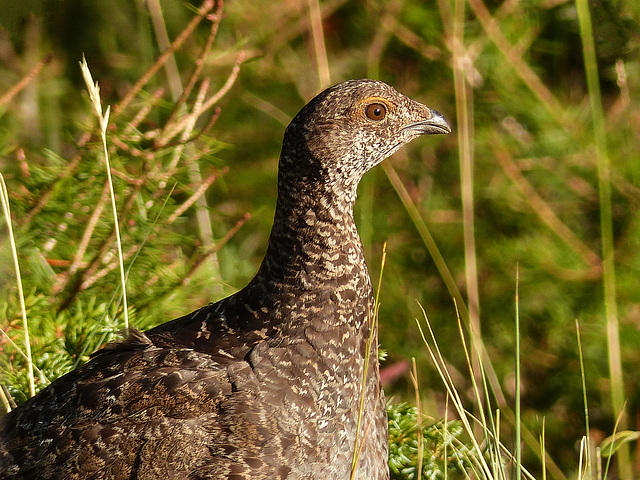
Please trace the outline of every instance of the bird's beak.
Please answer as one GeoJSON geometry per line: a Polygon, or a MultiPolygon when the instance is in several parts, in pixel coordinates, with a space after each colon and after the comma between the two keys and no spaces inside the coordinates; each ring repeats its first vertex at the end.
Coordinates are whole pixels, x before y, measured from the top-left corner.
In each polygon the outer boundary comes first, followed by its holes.
{"type": "Polygon", "coordinates": [[[419,134],[446,134],[451,132],[451,128],[444,116],[435,110],[429,109],[431,114],[430,119],[417,122],[404,126],[402,130],[410,129],[419,134]]]}

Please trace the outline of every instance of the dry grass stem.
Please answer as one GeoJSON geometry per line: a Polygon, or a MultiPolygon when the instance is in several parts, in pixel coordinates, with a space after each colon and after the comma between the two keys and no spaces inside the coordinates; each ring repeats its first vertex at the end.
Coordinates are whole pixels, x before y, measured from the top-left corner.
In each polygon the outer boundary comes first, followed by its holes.
{"type": "MultiPolygon", "coordinates": [[[[420,393],[420,387],[418,379],[418,372],[415,357],[412,357],[412,370],[410,373],[410,377],[414,388],[417,412],[417,423],[418,439],[417,446],[418,444],[417,467],[417,480],[421,480],[422,474],[423,454],[424,456],[423,448],[424,439],[422,425],[422,407],[420,393]]],[[[445,470],[446,472],[446,465],[445,470]]]]}
{"type": "MultiPolygon", "coordinates": [[[[29,358],[25,352],[25,351],[20,348],[8,334],[4,329],[0,328],[0,333],[9,343],[21,357],[28,361],[29,358]]],[[[33,365],[34,372],[38,375],[41,382],[46,385],[51,382],[44,373],[34,363],[33,365]]],[[[12,398],[9,396],[10,400],[12,398]]]]}
{"type": "MultiPolygon", "coordinates": [[[[420,304],[430,336],[431,342],[428,341],[418,319],[416,322],[422,338],[434,365],[440,376],[449,395],[452,400],[461,422],[470,436],[472,444],[477,451],[481,451],[480,445],[475,437],[472,423],[473,417],[468,414],[463,405],[462,401],[451,377],[446,367],[446,363],[441,353],[426,313],[420,304]]],[[[483,476],[483,478],[491,475],[491,470],[484,457],[480,455],[477,459],[478,465],[483,476]]]]}
{"type": "Polygon", "coordinates": [[[585,438],[586,442],[585,451],[587,462],[586,466],[589,473],[589,478],[592,478],[593,472],[591,467],[593,460],[593,453],[590,428],[588,401],[586,382],[586,375],[583,356],[583,352],[580,332],[580,328],[578,320],[575,320],[577,343],[580,367],[583,396],[584,411],[585,417],[585,429],[586,433],[585,438]]]}
{"type": "Polygon", "coordinates": [[[469,314],[464,300],[452,275],[433,238],[405,186],[390,162],[382,162],[382,166],[390,182],[393,186],[422,239],[438,270],[449,292],[456,302],[460,309],[461,315],[466,324],[469,322],[469,314]]]}
{"type": "MultiPolygon", "coordinates": [[[[282,15],[275,19],[273,32],[275,33],[269,41],[266,47],[266,53],[272,55],[293,39],[310,30],[311,26],[311,21],[303,2],[293,2],[293,9],[280,9],[282,15]]],[[[320,15],[323,20],[331,16],[334,12],[345,4],[348,0],[328,0],[320,3],[320,15]]]]}
{"type": "MultiPolygon", "coordinates": [[[[146,3],[150,16],[153,29],[158,46],[161,51],[170,51],[171,45],[162,12],[159,0],[147,0],[146,3]]],[[[182,83],[174,52],[166,58],[163,66],[165,70],[172,98],[175,102],[182,95],[182,83]]]]}
{"type": "MultiPolygon", "coordinates": [[[[480,306],[475,238],[473,175],[474,154],[473,101],[473,91],[466,82],[465,63],[463,59],[466,55],[464,41],[465,0],[456,0],[454,5],[452,54],[453,58],[454,84],[456,103],[458,141],[462,204],[464,243],[465,267],[465,276],[467,292],[467,302],[471,327],[477,334],[481,336],[480,306]]],[[[475,354],[472,358],[473,375],[476,381],[480,380],[481,374],[479,360],[475,354]]],[[[480,403],[477,408],[482,408],[480,403]]]]}
{"type": "Polygon", "coordinates": [[[546,459],[547,454],[546,449],[546,436],[545,434],[546,418],[542,416],[541,422],[542,420],[541,431],[539,440],[540,446],[540,456],[541,462],[542,480],[546,480],[547,476],[546,459]]]}
{"type": "Polygon", "coordinates": [[[206,180],[202,181],[200,185],[191,197],[190,197],[168,217],[167,224],[171,224],[198,200],[215,181],[217,179],[228,172],[228,167],[226,167],[219,172],[215,172],[209,176],[206,180]]]}
{"type": "Polygon", "coordinates": [[[319,0],[308,0],[308,5],[311,29],[313,41],[316,62],[318,71],[319,89],[323,89],[327,87],[331,84],[329,65],[326,48],[323,29],[322,18],[319,2],[319,0]]]}
{"type": "Polygon", "coordinates": [[[519,292],[520,272],[519,265],[516,265],[516,278],[515,301],[515,391],[515,426],[516,458],[516,465],[517,479],[521,479],[522,465],[522,442],[521,427],[522,423],[521,412],[521,350],[520,337],[521,333],[520,326],[520,307],[519,292]]]}
{"type": "Polygon", "coordinates": [[[13,408],[12,403],[9,399],[10,398],[7,393],[4,384],[0,384],[0,402],[4,408],[4,411],[8,413],[11,412],[12,408],[13,408]]]}
{"type": "Polygon", "coordinates": [[[91,214],[88,221],[73,259],[68,271],[69,275],[73,275],[82,261],[85,253],[103,210],[106,204],[109,199],[110,191],[108,182],[105,182],[102,194],[91,214]]]}
{"type": "Polygon", "coordinates": [[[35,395],[34,366],[31,351],[29,328],[23,290],[22,281],[12,225],[11,215],[8,192],[3,176],[0,172],[0,199],[6,222],[9,242],[13,260],[18,296],[23,324],[25,350],[25,355],[27,363],[27,370],[29,393],[30,397],[35,395]]]}
{"type": "Polygon", "coordinates": [[[380,16],[380,20],[378,26],[375,30],[375,34],[370,43],[367,58],[367,75],[371,78],[379,78],[380,64],[385,49],[393,34],[393,29],[397,21],[396,19],[404,3],[404,0],[393,0],[380,5],[380,8],[384,8],[383,12],[380,16]]]}
{"type": "Polygon", "coordinates": [[[120,272],[120,278],[122,293],[124,324],[125,331],[129,329],[129,325],[128,310],[126,288],[126,279],[122,249],[122,243],[120,234],[119,221],[109,159],[109,154],[106,139],[106,135],[110,111],[109,105],[103,115],[101,102],[99,94],[99,87],[97,82],[93,82],[86,60],[83,57],[83,61],[80,63],[83,76],[88,89],[90,100],[95,114],[99,119],[106,169],[113,214],[114,220],[114,227],[120,272]]]}
{"type": "Polygon", "coordinates": [[[286,127],[291,120],[290,115],[286,113],[273,104],[257,96],[251,92],[247,91],[242,93],[242,100],[246,103],[259,110],[275,120],[283,126],[286,127]]]}
{"type": "Polygon", "coordinates": [[[124,139],[132,135],[129,139],[132,141],[139,141],[141,138],[138,132],[134,135],[133,133],[140,125],[143,120],[148,116],[150,112],[161,100],[164,93],[164,88],[157,88],[146,102],[142,104],[138,112],[125,126],[121,134],[124,139]]]}
{"type": "MultiPolygon", "coordinates": [[[[615,250],[613,229],[611,187],[611,168],[600,86],[599,73],[589,0],[576,0],[576,9],[578,17],[588,91],[598,170],[599,199],[603,277],[604,305],[606,321],[607,348],[609,367],[609,377],[611,384],[611,396],[613,413],[620,416],[620,427],[625,431],[628,421],[625,407],[625,395],[619,327],[615,259],[615,250]]],[[[632,464],[627,444],[621,446],[618,455],[618,475],[625,479],[632,477],[632,464]]]]}
{"type": "MultiPolygon", "coordinates": [[[[369,336],[367,340],[362,377],[360,401],[356,426],[356,433],[354,441],[354,453],[352,461],[351,475],[351,479],[355,478],[357,471],[358,460],[363,446],[367,431],[371,425],[367,425],[361,439],[359,435],[362,425],[362,419],[366,394],[369,363],[373,351],[377,352],[377,348],[372,348],[378,344],[378,315],[381,283],[387,256],[386,243],[384,243],[382,250],[381,263],[377,289],[374,304],[374,311],[367,314],[370,324],[369,336]]],[[[376,357],[375,362],[379,361],[376,357]]]]}

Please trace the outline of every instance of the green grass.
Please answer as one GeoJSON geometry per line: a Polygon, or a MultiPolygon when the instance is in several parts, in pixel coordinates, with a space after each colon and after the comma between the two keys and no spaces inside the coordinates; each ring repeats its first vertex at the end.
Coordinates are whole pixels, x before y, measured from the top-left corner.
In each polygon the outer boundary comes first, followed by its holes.
{"type": "Polygon", "coordinates": [[[630,373],[638,369],[639,323],[640,221],[635,208],[640,198],[639,35],[637,2],[487,2],[482,0],[359,2],[336,0],[283,3],[237,0],[224,6],[206,1],[203,8],[154,1],[154,16],[133,2],[63,2],[53,12],[45,1],[33,15],[5,14],[0,32],[0,170],[6,182],[13,235],[3,221],[0,233],[0,302],[2,401],[10,407],[70,369],[127,326],[145,329],[236,291],[253,275],[265,249],[275,201],[276,166],[284,125],[323,84],[372,75],[442,112],[454,126],[454,134],[417,140],[365,178],[356,207],[372,277],[379,277],[383,243],[388,245],[379,306],[380,344],[389,353],[382,368],[415,359],[416,367],[386,388],[395,425],[396,478],[453,478],[465,469],[494,478],[513,477],[519,463],[536,478],[597,478],[598,461],[609,477],[637,475],[638,440],[632,423],[639,410],[638,380],[630,373]],[[78,63],[83,53],[101,88],[102,105],[112,105],[105,141],[111,168],[105,169],[104,137],[97,130],[78,63]],[[412,319],[423,318],[423,305],[453,383],[443,382],[412,319]],[[580,440],[586,435],[583,461],[591,469],[579,474],[580,440]],[[513,328],[516,270],[518,274],[517,330],[513,328]],[[486,469],[479,458],[450,456],[459,451],[485,455],[486,469]],[[127,307],[117,289],[126,275],[127,307]],[[425,467],[435,450],[442,460],[425,467]],[[18,280],[12,252],[16,252],[21,275],[18,280]],[[576,340],[576,319],[580,326],[580,346],[576,340]],[[415,468],[419,451],[424,469],[415,468]],[[23,295],[27,326],[19,303],[23,295]]]}

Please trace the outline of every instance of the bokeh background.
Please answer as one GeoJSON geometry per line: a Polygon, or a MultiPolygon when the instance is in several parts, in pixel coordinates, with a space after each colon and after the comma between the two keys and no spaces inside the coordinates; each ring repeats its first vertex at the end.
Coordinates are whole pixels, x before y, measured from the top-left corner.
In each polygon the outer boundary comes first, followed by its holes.
{"type": "MultiPolygon", "coordinates": [[[[144,253],[128,258],[133,327],[148,328],[240,289],[254,274],[265,250],[275,202],[277,161],[284,127],[297,111],[324,86],[351,78],[374,77],[443,113],[455,130],[451,135],[418,139],[366,176],[360,187],[356,215],[372,278],[378,279],[384,242],[388,251],[381,286],[380,342],[386,353],[387,394],[396,401],[416,401],[408,365],[413,356],[418,366],[422,411],[436,419],[445,415],[445,390],[427,354],[415,320],[424,321],[424,308],[460,392],[473,411],[474,395],[461,340],[454,297],[420,230],[427,227],[470,311],[495,373],[493,408],[503,408],[506,436],[512,435],[508,418],[515,405],[516,313],[520,320],[522,423],[536,440],[545,422],[546,447],[558,469],[550,471],[556,479],[577,472],[580,439],[585,433],[585,410],[576,326],[579,322],[591,435],[596,444],[614,432],[618,410],[613,402],[609,359],[620,357],[627,429],[640,430],[640,215],[640,26],[640,4],[633,0],[589,1],[599,85],[610,172],[610,193],[602,197],[603,179],[592,112],[593,84],[588,85],[576,2],[561,0],[390,0],[286,0],[227,0],[213,41],[191,99],[206,77],[210,95],[229,82],[214,125],[183,150],[181,164],[135,191],[133,180],[170,164],[171,142],[160,147],[150,133],[170,123],[174,98],[185,88],[209,37],[212,19],[203,20],[112,122],[111,156],[122,207],[130,217],[123,223],[124,245],[138,245],[144,253]],[[162,234],[149,235],[158,219],[183,205],[212,173],[219,172],[196,205],[185,210],[162,234]],[[603,254],[603,209],[603,199],[610,198],[613,255],[603,254]],[[603,260],[614,259],[615,303],[605,297],[603,260]],[[154,105],[150,113],[121,136],[145,105],[154,105]],[[609,341],[617,328],[620,343],[609,341]]],[[[88,246],[82,243],[87,225],[103,196],[104,169],[94,124],[78,63],[84,53],[105,105],[116,106],[195,17],[201,3],[172,1],[2,0],[0,6],[0,169],[7,182],[28,304],[43,339],[34,343],[36,362],[53,378],[74,366],[121,328],[121,315],[110,301],[119,279],[116,267],[87,283],[92,260],[108,265],[109,248],[93,238],[109,238],[111,217],[107,207],[88,246]],[[27,78],[27,86],[13,93],[11,89],[27,78]]],[[[22,338],[7,228],[0,226],[0,324],[12,339],[22,338]]],[[[26,396],[22,360],[3,337],[3,384],[19,403],[26,396]]],[[[524,457],[533,473],[541,468],[531,441],[524,457]]],[[[631,461],[639,472],[640,452],[632,442],[631,461]]],[[[207,125],[213,112],[196,121],[196,130],[207,125]]]]}

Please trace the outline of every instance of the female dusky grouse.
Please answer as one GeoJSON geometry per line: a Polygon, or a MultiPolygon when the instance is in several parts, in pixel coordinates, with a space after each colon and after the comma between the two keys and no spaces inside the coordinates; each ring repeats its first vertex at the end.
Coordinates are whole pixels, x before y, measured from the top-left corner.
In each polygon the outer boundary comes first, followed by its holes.
{"type": "Polygon", "coordinates": [[[423,134],[449,133],[451,128],[440,114],[405,96],[380,81],[352,80],[330,87],[308,103],[286,128],[279,164],[278,195],[275,216],[266,255],[254,279],[238,293],[146,332],[133,331],[126,340],[106,346],[84,365],[62,377],[0,420],[0,479],[259,479],[376,480],[389,478],[386,409],[380,382],[376,341],[367,358],[367,344],[374,327],[372,289],[353,215],[357,186],[363,174],[411,140],[423,134]]]}

